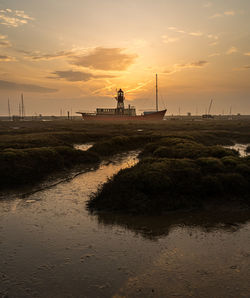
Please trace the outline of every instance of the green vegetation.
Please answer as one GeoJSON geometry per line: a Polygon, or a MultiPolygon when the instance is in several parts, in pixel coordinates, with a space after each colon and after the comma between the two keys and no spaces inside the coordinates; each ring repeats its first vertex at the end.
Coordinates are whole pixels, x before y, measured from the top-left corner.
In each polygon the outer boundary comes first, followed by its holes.
{"type": "Polygon", "coordinates": [[[140,156],[140,162],[135,166],[128,169],[122,170],[105,184],[88,202],[88,206],[90,210],[123,212],[137,214],[149,214],[154,213],[158,214],[167,211],[188,208],[200,207],[212,200],[216,203],[222,203],[234,198],[239,198],[250,204],[249,196],[250,186],[250,157],[243,158],[239,157],[237,151],[226,149],[220,146],[208,146],[195,142],[189,138],[182,138],[168,137],[146,145],[140,156]]]}
{"type": "Polygon", "coordinates": [[[110,156],[118,153],[143,147],[144,145],[153,140],[161,139],[160,138],[160,136],[135,135],[133,136],[119,136],[107,139],[97,143],[93,145],[94,146],[89,149],[90,152],[94,152],[104,157],[106,156],[110,156]]]}
{"type": "Polygon", "coordinates": [[[46,176],[46,175],[64,168],[69,168],[78,163],[78,164],[95,163],[99,161],[98,155],[92,152],[76,150],[70,147],[64,146],[60,146],[56,147],[47,147],[23,149],[5,149],[0,152],[0,166],[1,170],[0,175],[0,187],[3,188],[9,186],[16,186],[28,183],[31,183],[41,179],[46,176]]]}
{"type": "Polygon", "coordinates": [[[0,188],[16,187],[23,184],[39,182],[50,174],[58,171],[80,165],[84,166],[88,163],[96,163],[105,158],[110,158],[117,153],[140,148],[142,151],[141,160],[150,159],[154,160],[167,159],[194,159],[210,157],[221,159],[226,156],[237,156],[236,152],[221,147],[217,145],[230,145],[236,142],[250,143],[250,121],[166,121],[146,123],[142,122],[93,123],[81,121],[31,121],[7,122],[1,121],[0,126],[0,157],[1,177],[0,188]],[[73,148],[73,144],[80,144],[93,141],[94,146],[85,153],[73,148]]]}

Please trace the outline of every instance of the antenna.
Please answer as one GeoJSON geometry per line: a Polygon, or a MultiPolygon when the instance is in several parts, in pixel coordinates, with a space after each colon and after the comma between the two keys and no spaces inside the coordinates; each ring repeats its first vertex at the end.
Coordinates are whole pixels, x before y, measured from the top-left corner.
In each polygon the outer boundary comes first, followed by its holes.
{"type": "Polygon", "coordinates": [[[156,110],[158,113],[158,76],[156,73],[156,110]]]}

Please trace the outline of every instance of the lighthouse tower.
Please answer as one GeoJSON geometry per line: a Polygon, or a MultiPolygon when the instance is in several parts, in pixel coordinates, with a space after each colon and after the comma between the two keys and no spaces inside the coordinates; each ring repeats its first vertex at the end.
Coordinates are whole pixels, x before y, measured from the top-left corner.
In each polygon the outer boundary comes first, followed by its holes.
{"type": "Polygon", "coordinates": [[[124,93],[122,89],[120,89],[117,93],[117,98],[116,96],[117,103],[117,107],[116,111],[118,115],[120,115],[124,114],[124,102],[125,98],[124,93]]]}

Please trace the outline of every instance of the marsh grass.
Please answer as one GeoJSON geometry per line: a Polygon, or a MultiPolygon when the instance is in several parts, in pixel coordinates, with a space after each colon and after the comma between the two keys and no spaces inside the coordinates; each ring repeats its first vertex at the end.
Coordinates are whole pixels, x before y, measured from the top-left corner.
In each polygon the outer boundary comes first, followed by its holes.
{"type": "MultiPolygon", "coordinates": [[[[131,122],[111,123],[90,123],[82,121],[52,121],[48,122],[30,121],[22,121],[20,122],[0,122],[0,187],[13,187],[31,182],[38,182],[49,174],[62,169],[68,169],[79,164],[83,165],[91,162],[98,163],[101,159],[109,158],[118,153],[140,148],[142,151],[141,158],[150,158],[157,160],[170,158],[195,159],[205,157],[221,158],[225,156],[233,156],[237,157],[235,152],[224,149],[217,145],[231,145],[235,142],[250,143],[250,121],[209,121],[199,122],[177,121],[169,121],[142,123],[131,122]],[[86,152],[79,152],[73,148],[73,144],[80,144],[93,141],[94,146],[86,152]]],[[[242,171],[248,171],[241,164],[242,171]]]]}
{"type": "Polygon", "coordinates": [[[189,138],[178,138],[164,138],[146,145],[140,156],[140,162],[135,166],[131,168],[122,170],[105,184],[98,191],[88,202],[88,208],[92,211],[107,211],[138,214],[149,214],[153,213],[157,214],[172,210],[201,207],[207,202],[216,198],[215,202],[220,203],[237,198],[247,203],[250,203],[248,195],[250,188],[250,157],[243,158],[239,157],[237,151],[224,148],[220,146],[208,146],[195,142],[189,138]]]}

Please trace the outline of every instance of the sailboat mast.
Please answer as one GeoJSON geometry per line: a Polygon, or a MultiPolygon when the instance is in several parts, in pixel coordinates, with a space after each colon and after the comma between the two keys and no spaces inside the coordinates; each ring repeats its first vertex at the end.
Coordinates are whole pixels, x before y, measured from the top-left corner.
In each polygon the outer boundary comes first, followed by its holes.
{"type": "Polygon", "coordinates": [[[25,115],[24,99],[23,94],[23,92],[21,95],[21,118],[24,119],[25,115]]]}
{"type": "Polygon", "coordinates": [[[158,76],[156,73],[156,110],[158,113],[158,76]]]}
{"type": "Polygon", "coordinates": [[[8,100],[8,110],[9,120],[11,120],[11,115],[10,102],[9,97],[8,100]]]}

